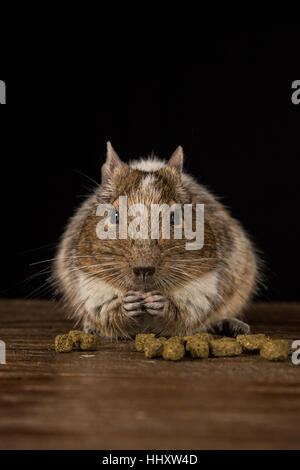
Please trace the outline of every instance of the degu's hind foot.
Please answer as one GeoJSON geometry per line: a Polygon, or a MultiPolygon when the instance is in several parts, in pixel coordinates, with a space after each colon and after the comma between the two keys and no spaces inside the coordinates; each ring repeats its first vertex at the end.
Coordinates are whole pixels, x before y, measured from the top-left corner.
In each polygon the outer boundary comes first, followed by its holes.
{"type": "Polygon", "coordinates": [[[242,322],[242,321],[235,318],[230,318],[228,319],[223,319],[217,322],[213,325],[210,328],[212,332],[220,335],[232,337],[235,337],[240,334],[249,334],[250,332],[250,326],[246,323],[242,322]]]}

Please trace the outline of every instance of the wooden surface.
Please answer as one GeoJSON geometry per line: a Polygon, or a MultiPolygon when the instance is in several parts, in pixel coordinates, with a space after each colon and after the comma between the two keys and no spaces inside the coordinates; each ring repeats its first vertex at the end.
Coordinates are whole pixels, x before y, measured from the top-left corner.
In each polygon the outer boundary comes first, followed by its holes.
{"type": "MultiPolygon", "coordinates": [[[[64,319],[64,313],[55,303],[44,301],[1,300],[0,305],[0,338],[7,343],[7,365],[0,365],[0,449],[236,449],[300,449],[300,367],[288,362],[271,364],[258,356],[201,360],[190,360],[174,363],[158,360],[145,360],[142,353],[135,353],[132,342],[104,343],[101,350],[91,353],[74,352],[67,354],[56,354],[52,348],[55,335],[69,330],[72,324],[64,319]],[[86,354],[94,357],[81,357],[86,354]]],[[[300,304],[253,304],[247,315],[254,332],[267,332],[273,337],[300,339],[300,304]]]]}

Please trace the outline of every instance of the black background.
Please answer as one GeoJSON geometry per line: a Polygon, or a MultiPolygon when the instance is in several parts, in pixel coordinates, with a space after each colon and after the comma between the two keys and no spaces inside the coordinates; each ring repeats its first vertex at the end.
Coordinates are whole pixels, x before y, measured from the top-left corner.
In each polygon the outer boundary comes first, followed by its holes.
{"type": "Polygon", "coordinates": [[[240,24],[239,28],[200,23],[193,13],[165,17],[140,15],[135,17],[128,13],[120,11],[114,14],[66,2],[57,7],[26,7],[5,13],[7,30],[2,30],[0,76],[7,83],[7,106],[0,106],[2,243],[0,295],[4,297],[38,297],[51,295],[45,284],[49,263],[33,264],[54,257],[56,244],[69,216],[94,184],[84,174],[98,182],[105,153],[105,143],[109,138],[123,160],[154,152],[167,159],[178,144],[183,145],[186,156],[185,168],[215,192],[241,221],[260,251],[265,262],[265,281],[267,288],[257,297],[264,300],[299,300],[298,278],[299,252],[299,186],[298,163],[300,151],[300,107],[291,103],[292,82],[300,78],[299,29],[296,25],[240,24]]]}

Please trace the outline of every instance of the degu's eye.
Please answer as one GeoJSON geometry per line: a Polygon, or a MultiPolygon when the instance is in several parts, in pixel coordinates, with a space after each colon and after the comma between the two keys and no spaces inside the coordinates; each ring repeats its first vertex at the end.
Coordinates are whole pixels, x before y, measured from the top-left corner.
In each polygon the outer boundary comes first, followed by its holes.
{"type": "Polygon", "coordinates": [[[117,211],[115,211],[115,222],[114,220],[115,224],[119,224],[119,212],[117,211]]]}

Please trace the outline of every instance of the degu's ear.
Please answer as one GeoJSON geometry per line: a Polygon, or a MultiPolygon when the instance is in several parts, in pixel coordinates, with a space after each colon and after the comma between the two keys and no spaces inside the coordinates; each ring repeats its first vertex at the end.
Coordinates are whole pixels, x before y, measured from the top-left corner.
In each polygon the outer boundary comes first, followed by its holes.
{"type": "Polygon", "coordinates": [[[122,165],[122,163],[119,157],[113,148],[109,140],[107,143],[107,154],[106,161],[103,165],[101,170],[102,184],[103,184],[107,183],[110,178],[111,180],[112,175],[116,168],[122,165]]]}
{"type": "Polygon", "coordinates": [[[183,148],[180,146],[178,146],[174,152],[169,160],[167,165],[176,169],[177,171],[181,173],[183,168],[183,148]]]}

